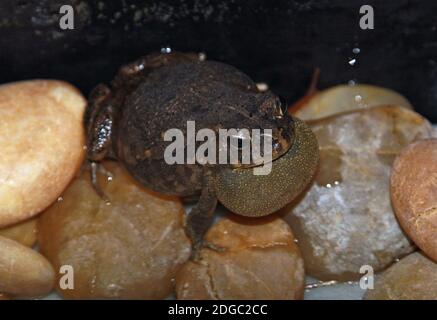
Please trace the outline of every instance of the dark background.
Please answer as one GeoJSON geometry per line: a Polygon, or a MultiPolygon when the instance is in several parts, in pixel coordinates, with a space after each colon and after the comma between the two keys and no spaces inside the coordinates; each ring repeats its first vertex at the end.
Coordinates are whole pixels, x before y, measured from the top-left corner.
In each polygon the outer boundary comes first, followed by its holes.
{"type": "Polygon", "coordinates": [[[405,95],[420,113],[437,123],[437,0],[412,1],[402,0],[369,1],[345,0],[294,1],[274,0],[195,1],[191,0],[132,1],[58,0],[0,0],[0,83],[33,78],[57,78],[66,80],[77,86],[87,95],[92,87],[100,82],[109,82],[119,66],[140,56],[167,47],[181,51],[204,51],[210,59],[220,60],[239,67],[257,81],[267,82],[274,91],[284,96],[291,102],[305,93],[315,66],[321,69],[320,88],[350,81],[375,84],[395,89],[405,95]],[[71,4],[75,10],[75,30],[62,31],[59,27],[59,7],[64,4],[71,4]],[[375,30],[361,30],[359,26],[359,7],[365,4],[373,5],[375,12],[375,30]],[[352,48],[360,48],[360,54],[353,54],[352,48]],[[357,62],[352,66],[347,62],[353,57],[357,62]]]}

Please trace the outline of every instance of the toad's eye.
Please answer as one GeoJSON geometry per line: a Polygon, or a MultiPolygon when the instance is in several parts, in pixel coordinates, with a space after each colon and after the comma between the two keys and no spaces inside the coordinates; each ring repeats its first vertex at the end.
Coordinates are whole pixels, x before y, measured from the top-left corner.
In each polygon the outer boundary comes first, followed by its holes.
{"type": "Polygon", "coordinates": [[[272,149],[274,150],[278,150],[281,146],[279,140],[275,138],[273,138],[272,141],[272,149]]]}

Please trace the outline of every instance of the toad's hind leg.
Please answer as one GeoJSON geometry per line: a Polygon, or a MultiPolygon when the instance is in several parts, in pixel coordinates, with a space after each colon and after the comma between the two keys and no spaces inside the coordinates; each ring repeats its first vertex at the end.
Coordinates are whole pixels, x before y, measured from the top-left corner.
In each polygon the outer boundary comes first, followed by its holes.
{"type": "Polygon", "coordinates": [[[188,214],[186,226],[186,232],[192,242],[192,251],[191,260],[199,260],[200,256],[200,251],[204,245],[215,250],[220,250],[211,244],[209,245],[204,243],[204,235],[211,225],[214,217],[215,209],[217,205],[217,198],[215,194],[211,179],[209,175],[205,175],[201,193],[198,203],[188,214]]]}

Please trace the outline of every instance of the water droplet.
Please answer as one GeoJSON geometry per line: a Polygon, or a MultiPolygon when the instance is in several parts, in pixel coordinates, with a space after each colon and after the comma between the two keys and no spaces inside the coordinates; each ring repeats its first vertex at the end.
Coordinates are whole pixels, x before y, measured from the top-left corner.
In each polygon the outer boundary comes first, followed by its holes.
{"type": "Polygon", "coordinates": [[[57,198],[57,202],[60,202],[64,200],[62,196],[60,196],[57,198]]]}
{"type": "Polygon", "coordinates": [[[268,84],[264,83],[257,83],[256,85],[258,90],[262,92],[264,92],[268,90],[269,88],[268,84]]]}
{"type": "Polygon", "coordinates": [[[356,47],[354,48],[353,48],[352,52],[355,54],[359,54],[360,52],[360,48],[356,47]]]}
{"type": "Polygon", "coordinates": [[[107,182],[108,180],[109,182],[113,180],[113,177],[112,176],[108,176],[107,178],[107,182]]]}
{"type": "Polygon", "coordinates": [[[202,52],[199,52],[198,57],[199,61],[204,61],[208,58],[207,57],[206,53],[202,52]]]}
{"type": "Polygon", "coordinates": [[[351,59],[348,61],[349,65],[354,66],[357,61],[354,57],[353,59],[351,59]]]}
{"type": "Polygon", "coordinates": [[[162,47],[161,49],[161,53],[163,53],[168,54],[172,52],[172,49],[169,47],[162,47]]]}

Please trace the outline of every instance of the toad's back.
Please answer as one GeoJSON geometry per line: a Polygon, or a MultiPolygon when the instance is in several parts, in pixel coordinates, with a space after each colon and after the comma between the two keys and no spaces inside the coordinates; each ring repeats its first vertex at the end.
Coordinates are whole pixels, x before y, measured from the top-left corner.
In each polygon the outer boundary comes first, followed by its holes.
{"type": "Polygon", "coordinates": [[[264,97],[257,91],[255,83],[247,76],[231,66],[216,62],[189,62],[172,64],[153,70],[127,98],[124,106],[121,111],[121,117],[117,126],[117,136],[116,145],[118,157],[124,162],[128,170],[141,182],[157,191],[170,194],[187,195],[199,192],[202,176],[202,169],[200,165],[167,165],[163,159],[165,149],[169,143],[163,140],[163,136],[166,131],[176,127],[186,133],[186,121],[195,121],[196,129],[207,128],[215,130],[219,128],[238,128],[248,114],[255,111],[260,102],[264,97]]]}

